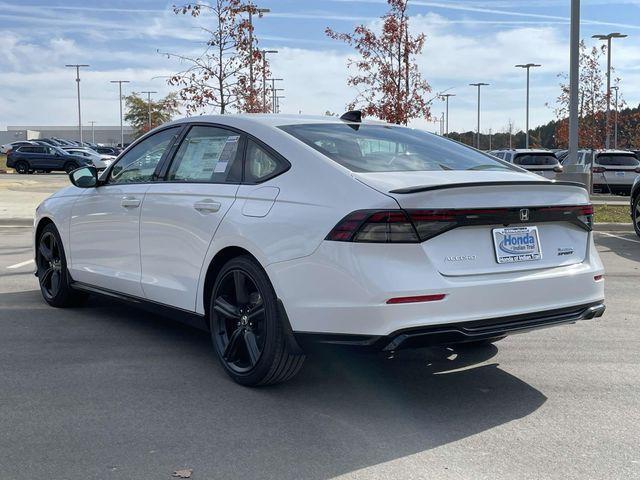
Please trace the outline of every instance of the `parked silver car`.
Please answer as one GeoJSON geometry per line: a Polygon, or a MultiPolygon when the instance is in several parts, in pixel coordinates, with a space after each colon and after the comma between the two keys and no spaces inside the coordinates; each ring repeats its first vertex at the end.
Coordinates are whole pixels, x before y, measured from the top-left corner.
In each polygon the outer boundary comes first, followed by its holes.
{"type": "Polygon", "coordinates": [[[511,149],[509,150],[497,150],[490,152],[492,155],[525,169],[549,179],[555,179],[557,173],[561,173],[563,169],[557,157],[550,151],[542,149],[511,149]]]}

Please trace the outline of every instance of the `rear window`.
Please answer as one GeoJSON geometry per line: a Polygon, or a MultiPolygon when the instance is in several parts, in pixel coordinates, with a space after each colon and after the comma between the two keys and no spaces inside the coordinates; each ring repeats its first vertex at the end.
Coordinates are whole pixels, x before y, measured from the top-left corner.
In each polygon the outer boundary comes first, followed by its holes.
{"type": "Polygon", "coordinates": [[[355,172],[429,171],[460,170],[512,170],[512,166],[505,162],[453,141],[417,130],[398,126],[359,124],[348,124],[301,124],[284,126],[280,128],[341,165],[355,172]]]}
{"type": "Polygon", "coordinates": [[[631,166],[635,167],[640,165],[640,161],[634,155],[628,154],[602,154],[597,156],[596,163],[606,166],[631,166]]]}
{"type": "Polygon", "coordinates": [[[557,157],[551,153],[529,153],[525,154],[520,154],[516,155],[513,161],[515,165],[528,166],[555,166],[559,164],[557,157]]]}

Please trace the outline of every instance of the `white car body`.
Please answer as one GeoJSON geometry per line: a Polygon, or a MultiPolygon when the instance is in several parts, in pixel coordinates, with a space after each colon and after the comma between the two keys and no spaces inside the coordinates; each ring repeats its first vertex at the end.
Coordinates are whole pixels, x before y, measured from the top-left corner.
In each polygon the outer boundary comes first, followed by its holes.
{"type": "Polygon", "coordinates": [[[640,162],[634,153],[630,151],[618,150],[597,150],[593,151],[585,151],[579,152],[580,157],[583,164],[591,164],[593,190],[604,193],[630,193],[632,187],[637,177],[640,176],[640,162]]]}
{"type": "MultiPolygon", "coordinates": [[[[594,245],[590,227],[561,220],[535,223],[535,215],[547,215],[548,207],[590,208],[588,192],[576,184],[557,184],[509,165],[498,171],[410,171],[355,173],[279,128],[284,125],[346,125],[338,118],[271,115],[241,116],[200,116],[167,124],[183,128],[195,123],[228,127],[238,135],[249,134],[284,157],[291,167],[259,184],[159,182],[105,185],[83,189],[71,185],[48,198],[38,207],[35,220],[36,234],[43,220],[55,222],[66,252],[68,270],[74,282],[98,290],[121,294],[205,316],[211,281],[207,273],[218,257],[238,250],[249,253],[267,273],[296,338],[314,337],[354,344],[381,344],[383,348],[394,349],[406,339],[398,337],[409,329],[450,327],[464,337],[474,338],[473,328],[465,332],[464,324],[526,318],[510,331],[526,330],[543,324],[549,325],[602,315],[604,298],[603,267],[594,245]],[[399,211],[403,209],[474,210],[463,218],[473,220],[474,212],[490,209],[515,215],[517,226],[536,226],[543,257],[518,263],[497,263],[492,231],[506,223],[503,219],[490,224],[461,226],[419,243],[364,243],[328,240],[327,236],[341,220],[356,210],[399,211]],[[389,300],[413,297],[437,299],[396,304],[389,300]]],[[[136,143],[119,156],[114,169],[136,143]]],[[[104,181],[110,174],[110,168],[100,177],[104,181]]],[[[150,132],[149,137],[168,126],[150,132]]],[[[436,142],[450,142],[435,136],[436,142]]]]}
{"type": "Polygon", "coordinates": [[[69,153],[69,154],[81,156],[89,159],[97,169],[104,170],[112,164],[116,157],[111,155],[101,154],[91,149],[83,147],[74,148],[72,147],[64,147],[63,149],[69,153]]]}
{"type": "Polygon", "coordinates": [[[509,149],[507,150],[496,150],[491,152],[491,154],[501,159],[519,166],[533,173],[549,179],[554,179],[561,170],[560,163],[554,153],[548,150],[540,149],[509,149]],[[533,162],[529,164],[522,163],[521,159],[524,157],[530,157],[531,155],[543,158],[552,158],[556,161],[552,164],[542,164],[538,165],[533,162]]]}
{"type": "Polygon", "coordinates": [[[20,141],[16,141],[1,145],[0,147],[0,151],[2,154],[6,154],[15,147],[17,146],[26,145],[37,145],[33,142],[25,140],[18,140],[20,141]]]}

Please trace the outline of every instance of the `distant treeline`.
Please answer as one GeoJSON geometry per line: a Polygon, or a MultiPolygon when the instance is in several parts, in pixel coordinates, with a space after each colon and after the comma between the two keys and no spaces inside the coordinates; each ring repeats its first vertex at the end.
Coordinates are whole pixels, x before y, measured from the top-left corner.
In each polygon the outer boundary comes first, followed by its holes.
{"type": "MultiPolygon", "coordinates": [[[[566,148],[566,127],[568,119],[554,120],[530,130],[530,146],[546,148],[566,148]]],[[[618,114],[618,148],[625,148],[640,149],[640,104],[638,107],[622,109],[618,114]]],[[[488,134],[480,134],[480,148],[484,150],[509,148],[509,132],[499,132],[491,134],[491,146],[488,134]]],[[[469,131],[464,133],[452,132],[448,136],[453,139],[469,145],[475,146],[476,138],[476,132],[469,131]]],[[[580,120],[587,124],[598,123],[601,137],[604,143],[604,113],[600,111],[596,118],[590,117],[580,120]]],[[[525,148],[525,134],[523,130],[511,134],[511,148],[525,148]]],[[[613,148],[613,135],[615,112],[611,110],[611,145],[613,148]]],[[[603,145],[580,145],[584,147],[602,148],[603,145]]]]}

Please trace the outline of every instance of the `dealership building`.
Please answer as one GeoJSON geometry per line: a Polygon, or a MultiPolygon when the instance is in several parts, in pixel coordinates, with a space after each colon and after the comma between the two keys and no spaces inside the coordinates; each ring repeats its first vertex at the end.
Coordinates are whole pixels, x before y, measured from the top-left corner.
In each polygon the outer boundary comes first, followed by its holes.
{"type": "MultiPolygon", "coordinates": [[[[79,133],[78,126],[8,126],[6,131],[0,131],[0,144],[3,144],[18,140],[36,140],[40,138],[45,138],[54,137],[73,140],[79,140],[79,133]]],[[[103,126],[95,125],[94,127],[88,126],[83,127],[83,140],[89,142],[110,145],[120,144],[120,126],[103,126]]],[[[134,132],[132,127],[128,126],[124,126],[124,144],[132,142],[134,132]]]]}

